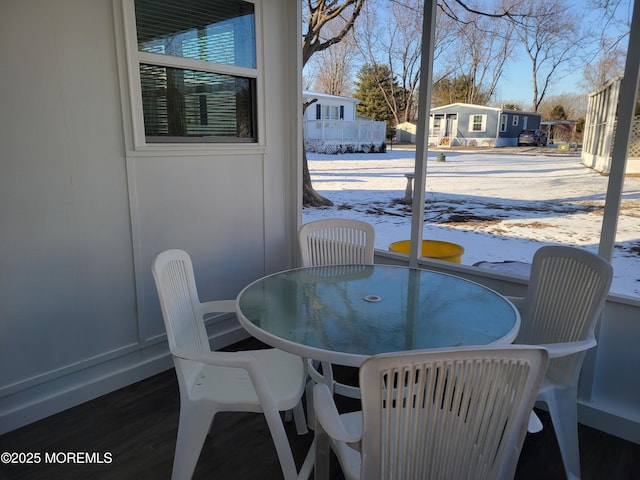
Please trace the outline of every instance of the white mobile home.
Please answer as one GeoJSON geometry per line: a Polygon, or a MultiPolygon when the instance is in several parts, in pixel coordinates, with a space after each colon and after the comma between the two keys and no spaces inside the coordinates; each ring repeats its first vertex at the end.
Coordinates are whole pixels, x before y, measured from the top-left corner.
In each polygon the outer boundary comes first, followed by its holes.
{"type": "Polygon", "coordinates": [[[305,150],[320,153],[380,152],[386,150],[385,139],[386,126],[385,122],[373,121],[369,119],[359,118],[356,113],[356,105],[361,102],[357,98],[333,95],[309,91],[303,91],[303,102],[309,106],[305,109],[303,130],[305,150]]]}

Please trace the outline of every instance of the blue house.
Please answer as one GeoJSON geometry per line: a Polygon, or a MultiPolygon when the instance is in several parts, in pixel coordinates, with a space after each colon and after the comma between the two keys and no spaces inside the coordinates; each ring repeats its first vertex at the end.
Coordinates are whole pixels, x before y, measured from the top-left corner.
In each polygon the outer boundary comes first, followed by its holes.
{"type": "Polygon", "coordinates": [[[540,128],[541,118],[540,113],[511,110],[502,108],[460,103],[452,104],[431,109],[429,128],[429,145],[443,147],[452,146],[517,146],[519,133],[525,130],[534,130],[540,128]]]}

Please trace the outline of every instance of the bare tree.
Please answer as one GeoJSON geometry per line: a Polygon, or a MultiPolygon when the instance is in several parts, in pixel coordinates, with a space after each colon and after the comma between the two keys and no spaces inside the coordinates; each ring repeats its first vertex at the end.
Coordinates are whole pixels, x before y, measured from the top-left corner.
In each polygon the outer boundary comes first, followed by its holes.
{"type": "Polygon", "coordinates": [[[307,64],[313,54],[324,50],[341,41],[353,27],[365,3],[365,0],[306,0],[304,4],[305,30],[303,34],[302,55],[303,66],[307,64]],[[333,22],[341,26],[335,30],[336,34],[325,39],[322,34],[328,24],[333,22]]]}
{"type": "Polygon", "coordinates": [[[600,41],[599,56],[593,61],[586,63],[583,71],[584,77],[583,86],[589,91],[595,90],[603,86],[617,74],[624,70],[625,52],[618,46],[612,45],[613,40],[609,38],[602,38],[600,41]]]}
{"type": "MultiPolygon", "coordinates": [[[[396,83],[391,90],[382,88],[388,81],[387,77],[378,79],[385,96],[385,100],[397,123],[412,121],[416,118],[416,97],[421,75],[420,67],[422,30],[423,2],[419,0],[367,0],[367,7],[363,12],[363,17],[358,27],[357,40],[359,48],[366,64],[388,66],[396,83]]],[[[448,16],[442,16],[438,21],[433,57],[437,59],[446,46],[452,41],[451,31],[454,23],[448,16]]]]}
{"type": "Polygon", "coordinates": [[[587,104],[587,96],[583,94],[562,93],[564,94],[552,95],[548,95],[540,104],[538,112],[542,114],[542,119],[548,119],[552,118],[552,109],[558,105],[561,105],[565,110],[568,119],[577,120],[586,116],[587,104]]]}
{"type": "Polygon", "coordinates": [[[458,10],[462,10],[457,16],[458,20],[455,32],[456,43],[451,47],[456,53],[450,57],[455,59],[456,70],[454,76],[468,78],[467,103],[484,103],[494,95],[499,81],[504,72],[506,62],[512,57],[514,46],[513,38],[514,24],[508,17],[502,18],[491,18],[484,14],[461,9],[458,10]]]}
{"type": "MultiPolygon", "coordinates": [[[[313,54],[326,50],[333,45],[337,44],[352,30],[366,0],[306,0],[303,6],[305,19],[302,46],[303,67],[305,66],[313,54]],[[330,23],[336,24],[335,34],[327,38],[323,37],[322,33],[330,23]]],[[[326,206],[334,204],[316,192],[312,185],[306,154],[303,149],[303,206],[326,206]]],[[[307,108],[308,104],[304,104],[303,109],[307,108]]]]}
{"type": "MultiPolygon", "coordinates": [[[[319,52],[311,58],[308,65],[313,72],[313,84],[314,90],[334,95],[346,96],[350,94],[352,89],[352,78],[355,70],[357,51],[356,44],[352,30],[340,42],[323,51],[319,52]]],[[[332,24],[327,26],[331,36],[338,34],[336,24],[332,24]]]]}
{"type": "Polygon", "coordinates": [[[633,0],[587,0],[587,6],[595,11],[598,19],[601,20],[597,24],[593,26],[594,33],[599,27],[601,38],[607,38],[611,47],[618,47],[621,43],[621,41],[629,35],[630,31],[632,6],[633,0]]]}
{"type": "Polygon", "coordinates": [[[565,73],[575,58],[583,42],[583,38],[578,31],[577,27],[579,15],[571,10],[565,1],[528,0],[525,4],[527,8],[525,14],[518,18],[515,24],[517,34],[521,40],[531,63],[531,75],[533,87],[532,110],[537,112],[540,105],[553,82],[565,73]]]}
{"type": "Polygon", "coordinates": [[[633,0],[588,0],[588,4],[599,21],[595,24],[592,32],[597,41],[591,43],[592,49],[586,49],[584,59],[583,81],[580,85],[587,91],[593,91],[603,86],[610,80],[623,71],[625,62],[626,50],[623,40],[629,35],[630,25],[631,4],[633,0]]]}

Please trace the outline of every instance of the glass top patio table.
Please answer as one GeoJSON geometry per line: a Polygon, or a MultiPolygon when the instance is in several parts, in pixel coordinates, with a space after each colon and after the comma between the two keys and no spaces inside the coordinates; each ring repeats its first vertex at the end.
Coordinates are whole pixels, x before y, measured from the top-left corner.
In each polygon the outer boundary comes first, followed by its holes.
{"type": "Polygon", "coordinates": [[[280,272],[262,278],[245,287],[237,297],[237,315],[242,326],[255,337],[270,345],[301,356],[357,368],[368,356],[395,351],[511,343],[518,334],[520,319],[517,309],[503,296],[484,286],[456,276],[408,267],[384,265],[340,265],[302,268],[280,272]]]}

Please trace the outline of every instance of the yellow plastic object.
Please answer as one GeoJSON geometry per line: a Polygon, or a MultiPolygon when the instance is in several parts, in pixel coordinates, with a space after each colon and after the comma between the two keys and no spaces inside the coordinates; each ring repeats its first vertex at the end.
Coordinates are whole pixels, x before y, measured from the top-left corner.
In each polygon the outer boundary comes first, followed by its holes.
{"type": "MultiPolygon", "coordinates": [[[[463,247],[457,244],[449,242],[433,240],[422,240],[421,256],[454,263],[461,263],[461,258],[464,251],[463,247]]],[[[404,240],[395,242],[389,245],[389,250],[399,253],[409,254],[410,250],[410,240],[404,240]]]]}
{"type": "Polygon", "coordinates": [[[557,150],[563,152],[568,152],[569,150],[570,144],[566,143],[562,143],[558,144],[557,150]]]}

